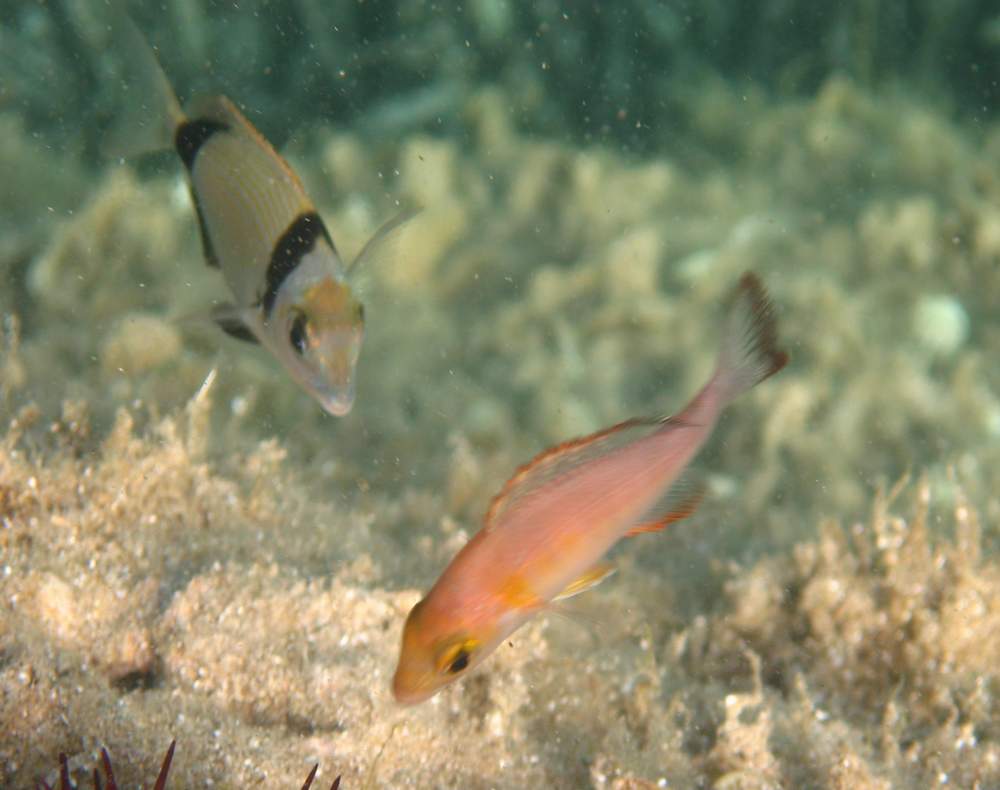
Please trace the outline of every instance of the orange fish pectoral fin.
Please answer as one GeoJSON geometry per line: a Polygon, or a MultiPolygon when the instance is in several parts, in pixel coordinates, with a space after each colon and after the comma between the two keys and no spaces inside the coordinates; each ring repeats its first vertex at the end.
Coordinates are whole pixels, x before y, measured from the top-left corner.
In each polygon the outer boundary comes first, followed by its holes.
{"type": "Polygon", "coordinates": [[[688,517],[693,514],[705,496],[706,487],[703,481],[682,478],[674,483],[663,497],[659,500],[625,533],[625,537],[660,531],[670,524],[688,517]]]}
{"type": "Polygon", "coordinates": [[[601,562],[591,567],[580,576],[572,581],[568,586],[554,598],[553,602],[564,600],[587,591],[598,585],[616,571],[615,566],[610,563],[601,562]]]}

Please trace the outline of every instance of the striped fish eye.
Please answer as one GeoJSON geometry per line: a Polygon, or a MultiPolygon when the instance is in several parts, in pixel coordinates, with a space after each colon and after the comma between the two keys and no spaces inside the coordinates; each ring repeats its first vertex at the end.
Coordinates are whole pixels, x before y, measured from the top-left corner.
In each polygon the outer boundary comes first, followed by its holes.
{"type": "Polygon", "coordinates": [[[293,347],[300,356],[304,354],[307,346],[307,336],[306,329],[307,319],[304,313],[298,312],[292,322],[289,334],[289,341],[293,347]]]}
{"type": "Polygon", "coordinates": [[[452,644],[440,653],[437,662],[439,672],[451,674],[458,674],[467,668],[472,655],[479,645],[479,641],[474,639],[468,639],[452,644]]]}

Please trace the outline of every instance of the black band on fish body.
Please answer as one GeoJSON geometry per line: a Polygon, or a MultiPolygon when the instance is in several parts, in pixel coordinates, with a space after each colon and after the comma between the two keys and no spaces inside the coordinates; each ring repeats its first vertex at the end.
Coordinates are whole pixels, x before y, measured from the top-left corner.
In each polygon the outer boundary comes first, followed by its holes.
{"type": "MultiPolygon", "coordinates": [[[[179,125],[175,133],[175,149],[190,173],[199,152],[206,141],[212,137],[215,133],[228,130],[229,126],[220,122],[202,119],[186,121],[179,125]]],[[[192,186],[191,195],[196,210],[206,263],[210,266],[218,268],[219,264],[211,239],[197,193],[192,186]]]]}
{"type": "Polygon", "coordinates": [[[213,245],[201,205],[196,192],[192,186],[190,193],[195,209],[198,222],[200,235],[202,240],[203,252],[206,263],[211,267],[220,268],[220,264],[213,245]]]}
{"type": "Polygon", "coordinates": [[[322,220],[316,212],[307,212],[299,215],[289,226],[275,244],[266,273],[266,287],[260,301],[264,311],[265,319],[270,317],[278,292],[286,278],[297,268],[304,256],[314,248],[317,239],[322,237],[334,250],[332,240],[322,220]]]}
{"type": "Polygon", "coordinates": [[[189,171],[193,168],[194,162],[200,149],[215,133],[228,130],[229,126],[218,121],[193,119],[186,121],[178,126],[174,138],[176,151],[189,171]]]}

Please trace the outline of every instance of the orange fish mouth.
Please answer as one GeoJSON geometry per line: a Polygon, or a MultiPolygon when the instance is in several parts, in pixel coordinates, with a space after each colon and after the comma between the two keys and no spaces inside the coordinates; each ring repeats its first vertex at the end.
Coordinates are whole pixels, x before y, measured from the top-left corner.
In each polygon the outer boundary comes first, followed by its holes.
{"type": "Polygon", "coordinates": [[[393,696],[396,702],[402,705],[413,705],[425,701],[435,694],[438,688],[425,682],[412,682],[413,678],[407,678],[405,673],[397,671],[393,678],[392,689],[393,696]]]}

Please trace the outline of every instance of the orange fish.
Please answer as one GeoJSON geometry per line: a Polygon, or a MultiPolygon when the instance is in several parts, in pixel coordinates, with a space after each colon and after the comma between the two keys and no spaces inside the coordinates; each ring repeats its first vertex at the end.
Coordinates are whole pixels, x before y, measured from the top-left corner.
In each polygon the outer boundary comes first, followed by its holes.
{"type": "Polygon", "coordinates": [[[730,402],[785,366],[788,356],[778,348],[773,306],[757,276],[747,272],[740,280],[725,319],[721,347],[713,376],[678,416],[656,419],[633,419],[543,452],[516,472],[492,502],[481,530],[461,549],[426,596],[412,608],[404,625],[401,650],[393,681],[395,700],[406,705],[423,701],[482,662],[510,634],[551,603],[589,589],[613,572],[601,558],[624,536],[656,531],[692,513],[701,497],[701,488],[683,473],[712,433],[720,414],[730,402]]]}

